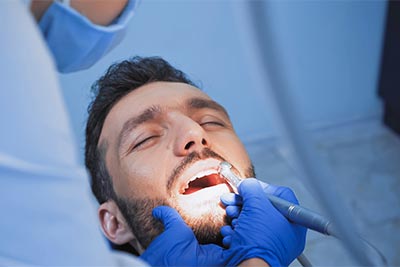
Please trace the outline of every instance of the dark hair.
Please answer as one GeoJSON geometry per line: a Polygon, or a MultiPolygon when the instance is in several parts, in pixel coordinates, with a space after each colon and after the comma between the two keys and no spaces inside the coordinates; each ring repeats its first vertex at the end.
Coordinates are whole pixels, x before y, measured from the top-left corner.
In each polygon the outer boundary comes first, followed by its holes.
{"type": "Polygon", "coordinates": [[[183,72],[173,67],[167,62],[161,58],[157,57],[150,57],[146,58],[138,57],[133,58],[111,65],[103,76],[92,85],[92,90],[95,96],[95,98],[89,106],[88,111],[89,114],[86,127],[85,164],[91,175],[91,187],[94,194],[100,204],[116,197],[113,187],[111,178],[107,170],[105,160],[106,145],[98,147],[98,143],[105,119],[112,108],[119,100],[129,93],[137,88],[149,83],[158,81],[173,82],[179,82],[189,84],[195,86],[193,82],[189,80],[183,72]]]}

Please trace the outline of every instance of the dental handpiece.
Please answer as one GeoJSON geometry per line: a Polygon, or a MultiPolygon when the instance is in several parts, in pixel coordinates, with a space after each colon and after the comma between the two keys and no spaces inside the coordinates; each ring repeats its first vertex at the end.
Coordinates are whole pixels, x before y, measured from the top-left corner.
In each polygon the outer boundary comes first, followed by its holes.
{"type": "MultiPolygon", "coordinates": [[[[308,228],[326,235],[336,236],[332,228],[331,222],[322,216],[308,209],[295,204],[270,194],[266,193],[267,196],[275,208],[291,222],[308,228]]],[[[237,194],[237,189],[240,183],[243,179],[236,176],[231,170],[231,165],[227,162],[222,162],[220,165],[220,173],[228,182],[237,194]]]]}

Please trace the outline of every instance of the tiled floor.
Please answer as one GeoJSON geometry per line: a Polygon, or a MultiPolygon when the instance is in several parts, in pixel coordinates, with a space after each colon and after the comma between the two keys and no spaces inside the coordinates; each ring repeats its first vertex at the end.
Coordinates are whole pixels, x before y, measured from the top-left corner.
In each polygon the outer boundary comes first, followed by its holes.
{"type": "MultiPolygon", "coordinates": [[[[354,218],[354,222],[361,236],[370,242],[382,252],[388,262],[389,266],[400,266],[400,138],[381,125],[378,120],[371,119],[347,125],[315,131],[313,140],[319,156],[326,161],[334,174],[337,189],[350,209],[354,218]]],[[[266,140],[255,145],[247,144],[248,149],[256,169],[257,177],[267,182],[291,187],[295,192],[302,205],[323,213],[315,200],[285,159],[284,149],[278,145],[276,140],[266,140]]],[[[305,254],[314,266],[349,266],[355,264],[350,256],[337,240],[309,231],[306,245],[305,254]]],[[[291,266],[300,266],[296,260],[291,266]]]]}

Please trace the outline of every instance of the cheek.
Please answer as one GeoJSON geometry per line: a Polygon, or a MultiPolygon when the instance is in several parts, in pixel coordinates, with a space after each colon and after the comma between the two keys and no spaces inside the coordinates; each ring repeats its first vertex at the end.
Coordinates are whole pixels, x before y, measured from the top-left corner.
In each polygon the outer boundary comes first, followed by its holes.
{"type": "Polygon", "coordinates": [[[213,144],[217,153],[219,153],[237,168],[243,172],[248,169],[251,164],[250,159],[244,146],[237,136],[232,134],[228,136],[227,135],[221,136],[217,139],[215,139],[213,144]]]}
{"type": "Polygon", "coordinates": [[[238,168],[239,166],[242,171],[243,171],[247,170],[251,164],[251,162],[246,150],[242,144],[240,142],[240,144],[234,147],[233,146],[233,151],[232,153],[234,162],[236,162],[238,168]]]}
{"type": "Polygon", "coordinates": [[[162,161],[158,161],[157,165],[151,160],[144,157],[137,157],[134,159],[127,158],[120,166],[120,181],[117,194],[120,192],[124,197],[149,197],[156,196],[161,197],[166,195],[166,184],[167,176],[165,171],[165,167],[162,161]]]}

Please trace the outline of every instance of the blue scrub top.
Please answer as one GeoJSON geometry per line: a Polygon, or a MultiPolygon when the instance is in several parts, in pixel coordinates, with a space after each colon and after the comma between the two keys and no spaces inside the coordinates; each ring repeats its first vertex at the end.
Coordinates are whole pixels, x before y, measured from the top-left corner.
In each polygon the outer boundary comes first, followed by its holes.
{"type": "Polygon", "coordinates": [[[137,258],[110,250],[100,230],[96,212],[96,206],[90,191],[87,173],[77,158],[77,146],[72,133],[53,60],[41,36],[36,23],[30,14],[27,6],[18,1],[2,1],[0,5],[0,85],[0,209],[1,213],[0,226],[0,265],[66,265],[70,266],[85,265],[105,266],[124,265],[146,265],[137,258]]]}

